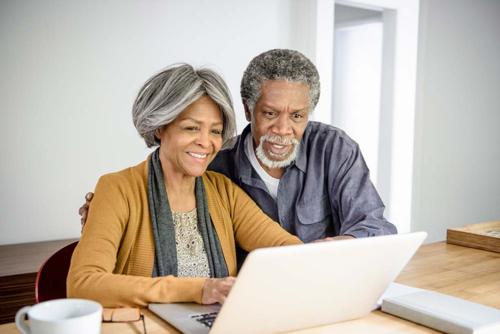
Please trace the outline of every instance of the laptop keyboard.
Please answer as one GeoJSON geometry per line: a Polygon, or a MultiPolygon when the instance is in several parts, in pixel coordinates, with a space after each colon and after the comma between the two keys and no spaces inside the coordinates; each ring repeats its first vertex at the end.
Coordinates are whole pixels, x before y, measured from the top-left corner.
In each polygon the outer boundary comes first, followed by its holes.
{"type": "Polygon", "coordinates": [[[212,312],[210,313],[197,314],[191,315],[192,320],[193,319],[194,319],[199,322],[206,326],[206,327],[211,328],[216,317],[218,313],[219,312],[212,312]]]}

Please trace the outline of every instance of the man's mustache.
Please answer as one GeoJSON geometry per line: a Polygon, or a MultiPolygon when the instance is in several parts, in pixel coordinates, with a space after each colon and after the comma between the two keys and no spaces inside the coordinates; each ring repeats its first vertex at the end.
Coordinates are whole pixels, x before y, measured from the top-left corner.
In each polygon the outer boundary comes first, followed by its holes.
{"type": "Polygon", "coordinates": [[[261,137],[261,141],[266,141],[274,144],[283,145],[298,145],[299,143],[298,139],[292,138],[284,137],[277,135],[273,135],[267,134],[261,137]]]}

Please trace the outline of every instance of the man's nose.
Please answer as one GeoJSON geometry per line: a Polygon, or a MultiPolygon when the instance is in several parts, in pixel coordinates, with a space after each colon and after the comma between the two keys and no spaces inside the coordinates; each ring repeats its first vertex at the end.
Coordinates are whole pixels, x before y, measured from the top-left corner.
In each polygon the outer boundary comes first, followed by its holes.
{"type": "Polygon", "coordinates": [[[273,125],[272,129],[273,133],[278,135],[283,136],[289,135],[293,133],[291,125],[291,121],[287,113],[283,112],[279,116],[276,120],[276,121],[273,125]]]}

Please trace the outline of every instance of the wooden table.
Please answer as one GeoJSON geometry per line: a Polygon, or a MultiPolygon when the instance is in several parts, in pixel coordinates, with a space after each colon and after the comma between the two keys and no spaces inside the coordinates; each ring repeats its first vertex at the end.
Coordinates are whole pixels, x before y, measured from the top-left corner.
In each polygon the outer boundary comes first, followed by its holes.
{"type": "MultiPolygon", "coordinates": [[[[414,257],[397,278],[397,282],[413,286],[437,291],[466,299],[490,306],[500,308],[500,253],[489,252],[476,249],[447,244],[442,242],[422,246],[414,257]]],[[[378,311],[375,311],[364,317],[356,320],[294,332],[302,334],[311,334],[334,333],[338,334],[351,333],[389,334],[394,333],[438,333],[432,330],[378,311]]],[[[179,333],[159,318],[145,310],[147,330],[149,334],[162,333],[179,333]]],[[[142,324],[138,322],[133,324],[103,324],[102,334],[135,333],[142,333],[142,324]]],[[[0,325],[0,334],[18,333],[14,324],[0,325]]]]}

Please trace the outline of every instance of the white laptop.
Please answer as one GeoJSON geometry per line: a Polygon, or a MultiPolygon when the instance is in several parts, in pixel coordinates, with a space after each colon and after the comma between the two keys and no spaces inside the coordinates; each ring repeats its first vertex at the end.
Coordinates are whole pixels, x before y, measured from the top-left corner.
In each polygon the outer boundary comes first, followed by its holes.
{"type": "Polygon", "coordinates": [[[298,245],[259,249],[250,253],[239,273],[236,282],[222,307],[218,305],[201,305],[189,303],[157,304],[150,304],[149,309],[185,334],[212,333],[227,333],[254,334],[279,333],[324,325],[359,318],[371,312],[388,285],[394,280],[410,259],[426,237],[425,231],[405,234],[305,244],[298,245]]]}

